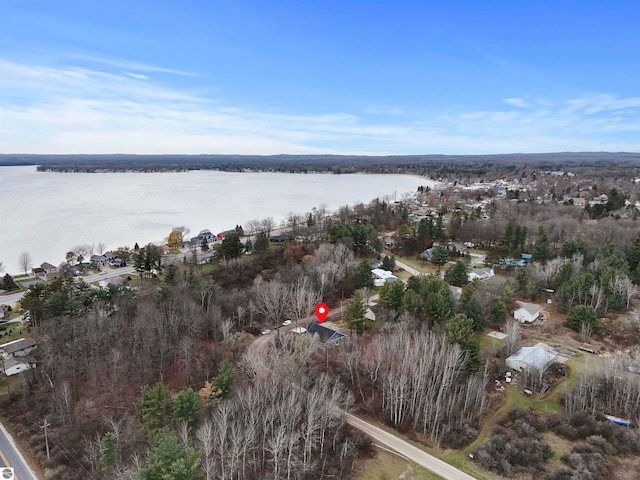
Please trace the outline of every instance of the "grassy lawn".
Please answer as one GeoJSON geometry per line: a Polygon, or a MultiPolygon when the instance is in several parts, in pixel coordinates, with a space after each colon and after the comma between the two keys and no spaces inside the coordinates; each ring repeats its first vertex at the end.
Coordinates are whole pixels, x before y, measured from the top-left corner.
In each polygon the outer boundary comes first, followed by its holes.
{"type": "Polygon", "coordinates": [[[515,408],[526,409],[533,409],[545,413],[558,413],[564,411],[564,407],[560,404],[560,400],[563,395],[577,385],[580,379],[580,375],[583,368],[587,369],[592,368],[594,364],[605,360],[598,357],[588,357],[578,354],[568,360],[567,364],[570,368],[570,373],[566,380],[555,385],[547,395],[541,398],[531,397],[524,394],[522,385],[505,385],[504,402],[493,414],[485,420],[482,430],[477,439],[471,444],[462,450],[450,454],[444,457],[446,461],[460,468],[465,466],[469,468],[472,464],[467,455],[489,439],[493,427],[499,419],[515,408]]]}
{"type": "Polygon", "coordinates": [[[418,465],[397,455],[384,450],[379,449],[376,456],[372,459],[368,460],[363,470],[356,476],[356,480],[387,480],[405,478],[419,480],[441,480],[442,478],[418,465]]]}
{"type": "Polygon", "coordinates": [[[216,264],[211,263],[207,263],[200,266],[202,274],[203,273],[210,273],[217,269],[218,266],[216,262],[216,264]]]}
{"type": "Polygon", "coordinates": [[[398,279],[404,282],[406,282],[412,275],[408,272],[404,270],[401,270],[397,272],[394,272],[394,275],[398,277],[398,279]]]}
{"type": "MultiPolygon", "coordinates": [[[[488,480],[475,469],[473,464],[467,461],[466,454],[462,455],[462,451],[458,451],[454,454],[445,454],[440,450],[415,441],[409,438],[405,435],[381,422],[366,415],[358,415],[363,419],[407,442],[422,451],[439,458],[480,480],[488,480]]],[[[427,473],[433,476],[424,478],[432,478],[436,479],[440,477],[427,471],[427,473]]],[[[362,477],[358,476],[356,480],[364,480],[369,477],[362,477]]],[[[411,475],[406,475],[405,478],[411,478],[411,475]]],[[[407,463],[409,462],[401,458],[399,458],[407,463]]],[[[379,477],[371,477],[374,478],[381,478],[379,477]]]]}
{"type": "Polygon", "coordinates": [[[20,382],[19,375],[14,375],[10,377],[7,377],[3,375],[0,378],[0,395],[7,395],[10,391],[12,394],[19,391],[20,387],[20,382]],[[9,387],[7,387],[7,383],[9,383],[9,387]]]}
{"type": "Polygon", "coordinates": [[[24,325],[18,322],[15,323],[10,323],[0,324],[0,343],[6,343],[15,340],[25,335],[22,333],[26,333],[30,327],[28,325],[24,325]]]}
{"type": "Polygon", "coordinates": [[[501,340],[493,337],[489,337],[487,334],[494,330],[492,329],[488,328],[484,330],[475,334],[472,340],[479,341],[480,345],[480,349],[482,354],[499,350],[504,344],[505,340],[501,340]]]}
{"type": "Polygon", "coordinates": [[[424,263],[415,257],[406,257],[402,256],[394,255],[394,258],[419,271],[423,273],[435,273],[436,267],[428,262],[424,263]]]}

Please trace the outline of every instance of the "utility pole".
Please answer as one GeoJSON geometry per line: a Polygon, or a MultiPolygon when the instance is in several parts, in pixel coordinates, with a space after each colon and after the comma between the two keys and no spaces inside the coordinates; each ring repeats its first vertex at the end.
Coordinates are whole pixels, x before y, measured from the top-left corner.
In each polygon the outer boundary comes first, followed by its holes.
{"type": "Polygon", "coordinates": [[[41,429],[44,429],[45,442],[47,455],[47,460],[50,461],[50,452],[49,448],[48,439],[47,428],[51,426],[51,424],[47,422],[47,420],[45,417],[44,421],[43,426],[40,426],[41,429]]]}

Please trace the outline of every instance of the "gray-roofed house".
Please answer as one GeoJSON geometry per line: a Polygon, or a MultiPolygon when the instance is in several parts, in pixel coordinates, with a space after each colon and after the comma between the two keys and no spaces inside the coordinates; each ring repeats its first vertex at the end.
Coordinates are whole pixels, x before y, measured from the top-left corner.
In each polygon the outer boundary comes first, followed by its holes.
{"type": "Polygon", "coordinates": [[[202,241],[204,239],[208,242],[215,242],[218,238],[207,229],[205,229],[200,232],[197,237],[202,241]]]}
{"type": "Polygon", "coordinates": [[[523,305],[519,308],[513,312],[514,319],[521,323],[532,323],[539,318],[540,314],[539,309],[535,305],[527,303],[523,305]]]}
{"type": "Polygon", "coordinates": [[[22,338],[0,345],[0,354],[4,358],[22,357],[26,356],[35,348],[37,344],[33,339],[29,338],[22,338]]]}
{"type": "Polygon", "coordinates": [[[315,322],[307,327],[307,333],[313,336],[314,340],[319,344],[321,348],[326,349],[326,348],[338,345],[341,339],[346,338],[346,335],[324,326],[316,322],[315,322]]]}
{"type": "Polygon", "coordinates": [[[107,256],[105,255],[91,255],[90,260],[91,264],[95,267],[101,267],[107,264],[108,260],[107,256]]]}
{"type": "Polygon", "coordinates": [[[47,262],[45,262],[40,265],[40,267],[46,272],[44,273],[49,273],[57,271],[57,267],[47,262]]]}
{"type": "Polygon", "coordinates": [[[468,279],[470,282],[477,279],[480,280],[491,278],[495,276],[493,268],[486,267],[472,270],[468,275],[468,279]]]}
{"type": "Polygon", "coordinates": [[[428,248],[419,255],[419,258],[423,260],[430,260],[432,256],[433,250],[433,248],[428,248]]]}

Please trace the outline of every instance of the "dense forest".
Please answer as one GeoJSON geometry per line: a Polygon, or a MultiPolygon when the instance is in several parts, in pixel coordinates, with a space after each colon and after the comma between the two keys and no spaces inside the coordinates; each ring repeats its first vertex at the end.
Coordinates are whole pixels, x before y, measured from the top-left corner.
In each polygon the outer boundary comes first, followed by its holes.
{"type": "Polygon", "coordinates": [[[366,172],[371,173],[406,173],[429,175],[435,178],[456,175],[478,175],[511,173],[524,167],[554,170],[561,165],[567,168],[597,168],[629,174],[639,174],[640,153],[619,153],[595,152],[575,153],[564,153],[533,154],[457,155],[406,155],[384,156],[316,155],[279,155],[265,156],[231,155],[54,155],[0,154],[0,165],[39,165],[39,170],[66,172],[134,171],[174,171],[208,169],[227,171],[271,171],[297,173],[319,172],[346,173],[366,172]]]}

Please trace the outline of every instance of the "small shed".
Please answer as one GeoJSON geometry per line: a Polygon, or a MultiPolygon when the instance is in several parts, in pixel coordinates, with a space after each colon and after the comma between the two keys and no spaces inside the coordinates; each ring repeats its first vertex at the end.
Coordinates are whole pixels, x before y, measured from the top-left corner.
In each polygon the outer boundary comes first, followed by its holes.
{"type": "Polygon", "coordinates": [[[521,323],[532,323],[539,318],[540,314],[539,309],[535,305],[526,303],[522,306],[513,312],[514,319],[521,323]]]}
{"type": "Polygon", "coordinates": [[[555,360],[557,356],[540,345],[538,345],[531,347],[523,347],[515,353],[506,359],[506,364],[509,368],[523,372],[533,370],[542,370],[555,360]]]}

